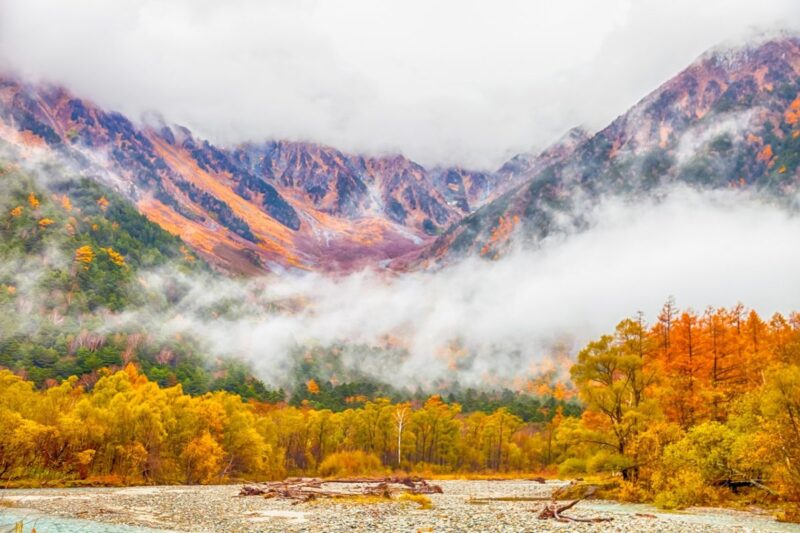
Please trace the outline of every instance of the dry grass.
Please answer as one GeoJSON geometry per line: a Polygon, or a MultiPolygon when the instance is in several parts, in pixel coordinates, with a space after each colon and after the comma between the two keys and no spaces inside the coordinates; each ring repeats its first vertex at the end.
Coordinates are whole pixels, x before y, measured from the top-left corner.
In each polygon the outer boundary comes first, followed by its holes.
{"type": "Polygon", "coordinates": [[[792,506],[782,509],[776,513],[775,519],[780,522],[793,523],[800,523],[800,508],[792,506]]]}
{"type": "Polygon", "coordinates": [[[476,505],[485,504],[492,502],[536,502],[549,501],[552,499],[548,496],[534,497],[512,496],[500,496],[498,497],[485,497],[481,498],[471,497],[467,499],[467,503],[476,505]]]}
{"type": "Polygon", "coordinates": [[[554,473],[550,472],[541,472],[537,473],[529,472],[487,472],[483,473],[477,472],[443,473],[438,473],[427,471],[412,471],[411,474],[420,476],[426,479],[437,480],[441,480],[468,481],[472,480],[479,481],[490,481],[495,480],[500,481],[509,480],[522,481],[541,477],[547,479],[556,479],[554,473]]]}
{"type": "Polygon", "coordinates": [[[12,500],[4,498],[0,498],[0,507],[5,508],[9,508],[18,506],[16,502],[12,500]]]}
{"type": "Polygon", "coordinates": [[[425,495],[408,493],[407,492],[402,494],[398,497],[398,501],[405,502],[414,503],[418,504],[420,509],[432,509],[433,505],[431,499],[425,495]]]}
{"type": "Polygon", "coordinates": [[[354,495],[344,495],[332,497],[313,499],[306,503],[313,505],[324,504],[340,504],[363,505],[367,505],[384,504],[392,501],[384,496],[374,495],[352,494],[354,495]]]}

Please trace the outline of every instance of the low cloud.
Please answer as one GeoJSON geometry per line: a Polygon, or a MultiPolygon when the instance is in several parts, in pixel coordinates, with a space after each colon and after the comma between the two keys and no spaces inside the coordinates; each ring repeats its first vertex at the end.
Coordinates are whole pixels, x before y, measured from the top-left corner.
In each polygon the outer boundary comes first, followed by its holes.
{"type": "Polygon", "coordinates": [[[760,30],[800,30],[800,10],[794,0],[704,1],[566,0],[558,3],[503,0],[497,2],[352,0],[338,2],[300,1],[119,0],[114,2],[41,0],[0,0],[0,68],[12,69],[32,78],[61,82],[81,96],[135,117],[152,109],[220,143],[279,138],[316,141],[359,152],[399,151],[425,164],[457,164],[494,170],[513,153],[544,147],[572,126],[602,127],[659,84],[676,74],[705,50],[723,41],[734,44],[760,30]]]}
{"type": "Polygon", "coordinates": [[[225,279],[175,278],[175,273],[151,273],[144,279],[150,288],[180,287],[171,306],[145,316],[140,312],[120,317],[120,322],[150,325],[168,334],[189,333],[205,341],[215,354],[238,356],[252,361],[259,375],[271,383],[285,383],[292,364],[290,354],[297,349],[343,343],[342,358],[347,366],[395,384],[412,387],[456,380],[462,384],[516,384],[554,367],[557,354],[573,354],[586,342],[613,329],[618,321],[641,310],[651,321],[671,294],[680,306],[702,311],[709,306],[732,306],[741,301],[766,316],[796,308],[800,282],[800,254],[792,244],[800,232],[800,218],[748,194],[734,191],[700,192],[687,188],[674,188],[654,200],[609,199],[590,209],[586,215],[592,226],[588,230],[546,241],[536,250],[517,249],[496,262],[473,258],[435,272],[414,272],[391,278],[384,273],[364,272],[336,279],[315,275],[236,281],[225,279]],[[364,347],[402,348],[403,356],[389,361],[364,347]]]}

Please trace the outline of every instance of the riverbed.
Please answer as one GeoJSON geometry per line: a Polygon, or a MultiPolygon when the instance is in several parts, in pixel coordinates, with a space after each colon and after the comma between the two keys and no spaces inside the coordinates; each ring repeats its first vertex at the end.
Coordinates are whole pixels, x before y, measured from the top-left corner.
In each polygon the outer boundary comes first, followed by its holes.
{"type": "Polygon", "coordinates": [[[4,533],[16,522],[23,521],[25,533],[35,526],[38,533],[160,533],[172,531],[189,532],[420,532],[458,532],[465,531],[498,532],[572,531],[633,532],[706,532],[753,531],[800,532],[800,525],[776,522],[769,514],[718,509],[692,509],[680,512],[663,512],[649,506],[595,500],[581,502],[565,514],[575,517],[605,517],[613,520],[599,524],[565,523],[538,520],[536,516],[543,502],[563,482],[549,481],[545,484],[522,480],[490,481],[466,480],[437,481],[445,493],[430,495],[434,509],[423,510],[413,503],[392,501],[373,503],[326,500],[292,505],[291,501],[238,496],[240,486],[165,486],[117,488],[39,489],[0,490],[0,532],[4,533]]]}

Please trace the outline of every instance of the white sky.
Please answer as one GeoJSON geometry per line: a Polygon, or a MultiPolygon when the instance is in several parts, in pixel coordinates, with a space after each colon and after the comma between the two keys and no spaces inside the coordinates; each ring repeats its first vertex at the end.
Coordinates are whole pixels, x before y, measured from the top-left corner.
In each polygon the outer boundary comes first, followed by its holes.
{"type": "Polygon", "coordinates": [[[800,30],[800,4],[795,0],[562,0],[558,1],[508,0],[477,1],[465,0],[330,0],[220,1],[203,0],[0,0],[0,67],[65,84],[80,95],[137,118],[147,111],[159,111],[170,121],[181,123],[218,142],[286,138],[316,141],[359,152],[400,151],[425,164],[457,164],[493,169],[514,153],[543,146],[576,124],[598,129],[692,61],[706,49],[721,42],[737,42],[760,31],[800,30]]]}

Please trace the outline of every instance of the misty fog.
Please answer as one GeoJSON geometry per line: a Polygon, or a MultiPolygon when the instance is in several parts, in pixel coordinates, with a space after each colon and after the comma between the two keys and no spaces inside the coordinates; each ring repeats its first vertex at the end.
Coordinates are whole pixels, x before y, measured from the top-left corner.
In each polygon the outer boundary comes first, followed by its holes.
{"type": "Polygon", "coordinates": [[[608,199],[584,213],[592,225],[587,231],[548,239],[535,250],[517,248],[497,261],[473,258],[440,270],[413,272],[397,276],[369,270],[336,279],[314,274],[234,280],[217,277],[185,277],[169,271],[149,272],[142,281],[157,293],[172,290],[178,301],[117,317],[106,326],[141,325],[167,334],[190,333],[208,344],[214,354],[241,357],[252,362],[259,376],[271,383],[284,383],[291,365],[292,350],[346,343],[341,358],[352,367],[398,385],[411,386],[457,381],[461,384],[514,384],[548,370],[564,371],[558,357],[573,355],[586,342],[613,329],[617,322],[641,310],[651,322],[668,297],[673,296],[680,307],[703,311],[706,306],[731,306],[741,302],[766,316],[792,311],[800,286],[800,252],[789,244],[800,234],[800,218],[741,191],[702,192],[678,186],[651,200],[608,199]],[[369,347],[399,349],[405,356],[392,362],[363,349],[369,347]]]}

